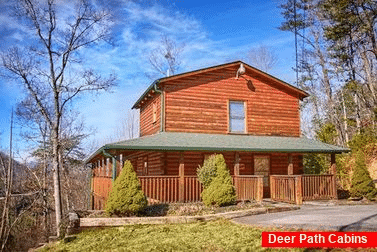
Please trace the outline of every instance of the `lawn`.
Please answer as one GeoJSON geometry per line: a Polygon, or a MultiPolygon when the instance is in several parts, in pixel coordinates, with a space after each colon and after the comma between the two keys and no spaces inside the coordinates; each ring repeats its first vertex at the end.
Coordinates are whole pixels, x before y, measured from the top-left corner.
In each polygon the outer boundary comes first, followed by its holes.
{"type": "Polygon", "coordinates": [[[216,220],[218,221],[203,222],[187,224],[144,225],[134,225],[98,230],[91,230],[85,231],[77,235],[77,239],[68,243],[61,242],[51,245],[40,250],[37,252],[46,251],[270,251],[261,247],[261,233],[263,229],[244,226],[235,224],[228,220],[216,220]]]}

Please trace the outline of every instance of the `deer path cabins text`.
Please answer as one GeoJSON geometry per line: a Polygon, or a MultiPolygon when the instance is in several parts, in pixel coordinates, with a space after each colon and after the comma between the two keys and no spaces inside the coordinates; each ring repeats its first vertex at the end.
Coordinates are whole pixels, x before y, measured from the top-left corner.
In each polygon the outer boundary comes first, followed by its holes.
{"type": "Polygon", "coordinates": [[[125,160],[130,160],[140,180],[142,187],[150,202],[185,202],[200,201],[201,186],[196,177],[197,166],[202,164],[205,158],[214,153],[222,153],[230,170],[239,200],[261,200],[265,197],[288,202],[300,203],[304,200],[336,198],[335,169],[335,154],[347,151],[346,149],[301,137],[300,120],[300,101],[309,95],[305,92],[240,61],[230,63],[184,73],[159,79],[152,83],[132,107],[140,110],[140,137],[105,145],[92,154],[87,160],[92,169],[91,188],[91,208],[96,209],[103,209],[110,189],[125,160]],[[332,162],[328,175],[303,175],[303,157],[304,153],[330,153],[332,162]]]}

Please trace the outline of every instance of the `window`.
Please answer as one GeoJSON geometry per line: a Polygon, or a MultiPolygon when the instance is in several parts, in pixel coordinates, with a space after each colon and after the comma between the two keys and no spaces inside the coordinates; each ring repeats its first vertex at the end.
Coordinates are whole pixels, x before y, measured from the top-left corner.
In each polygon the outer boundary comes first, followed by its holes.
{"type": "Polygon", "coordinates": [[[157,122],[157,104],[155,103],[153,103],[152,108],[152,115],[153,113],[152,123],[153,123],[157,122]]]}
{"type": "Polygon", "coordinates": [[[245,105],[243,101],[230,101],[229,104],[229,131],[231,132],[235,132],[244,133],[245,131],[245,105]]]}

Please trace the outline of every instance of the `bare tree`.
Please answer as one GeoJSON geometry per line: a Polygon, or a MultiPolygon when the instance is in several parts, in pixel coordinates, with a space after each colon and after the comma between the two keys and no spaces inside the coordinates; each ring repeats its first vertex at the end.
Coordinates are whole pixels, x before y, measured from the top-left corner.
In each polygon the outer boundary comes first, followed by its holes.
{"type": "Polygon", "coordinates": [[[22,84],[29,98],[34,101],[39,111],[49,128],[51,142],[54,189],[57,235],[59,235],[59,227],[62,217],[60,182],[60,170],[62,166],[59,156],[62,146],[62,121],[67,110],[73,103],[74,98],[85,92],[104,90],[111,88],[115,83],[115,76],[103,78],[91,69],[84,69],[82,65],[78,65],[82,49],[107,38],[109,34],[111,23],[109,12],[101,9],[90,2],[85,0],[76,0],[72,15],[67,15],[66,10],[62,9],[63,5],[59,6],[60,3],[53,0],[40,1],[34,0],[22,0],[17,2],[17,16],[28,25],[35,32],[35,36],[30,40],[31,47],[14,47],[1,54],[1,62],[9,77],[14,79],[22,84]]]}
{"type": "Polygon", "coordinates": [[[250,49],[247,55],[247,62],[248,62],[253,66],[265,72],[269,72],[275,67],[278,62],[278,58],[271,48],[264,46],[260,46],[255,48],[250,49]]]}
{"type": "Polygon", "coordinates": [[[119,140],[131,139],[139,137],[139,111],[137,110],[129,110],[129,111],[125,113],[121,113],[122,117],[118,122],[115,129],[115,138],[117,138],[113,140],[121,141],[119,140]],[[125,117],[124,114],[128,114],[125,117]]]}
{"type": "Polygon", "coordinates": [[[13,119],[13,112],[12,110],[10,129],[10,152],[7,169],[5,169],[5,166],[3,160],[1,163],[2,169],[7,171],[6,173],[4,186],[5,196],[0,223],[0,242],[1,248],[0,246],[0,251],[4,251],[9,235],[10,231],[9,209],[10,203],[10,199],[12,195],[13,174],[12,153],[12,141],[13,119]]]}
{"type": "Polygon", "coordinates": [[[172,40],[165,35],[161,39],[160,44],[153,50],[151,52],[149,56],[149,61],[154,70],[159,74],[163,75],[161,76],[174,75],[177,71],[181,63],[179,59],[185,45],[177,45],[175,41],[172,40]]]}

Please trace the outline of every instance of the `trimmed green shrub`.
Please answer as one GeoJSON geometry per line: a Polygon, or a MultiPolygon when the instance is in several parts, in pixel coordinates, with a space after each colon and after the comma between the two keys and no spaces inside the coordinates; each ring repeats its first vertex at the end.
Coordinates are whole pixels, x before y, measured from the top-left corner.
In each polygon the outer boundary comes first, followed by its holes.
{"type": "Polygon", "coordinates": [[[207,188],[204,188],[202,194],[201,193],[202,199],[204,204],[208,206],[214,205],[223,206],[234,204],[236,200],[236,196],[235,189],[232,183],[232,179],[230,175],[229,170],[226,165],[223,155],[219,154],[214,157],[214,161],[216,169],[216,176],[212,180],[207,188]]]}
{"type": "Polygon", "coordinates": [[[137,213],[143,210],[147,205],[147,200],[141,188],[141,186],[136,174],[130,161],[127,160],[119,176],[115,181],[109,197],[107,201],[105,209],[107,213],[111,214],[122,215],[129,215],[137,213]]]}
{"type": "Polygon", "coordinates": [[[213,179],[216,175],[216,170],[215,159],[216,155],[211,155],[211,156],[204,160],[203,166],[199,166],[197,170],[197,174],[199,182],[203,185],[204,188],[207,188],[210,184],[213,179]]]}
{"type": "Polygon", "coordinates": [[[371,178],[365,162],[365,156],[363,152],[359,150],[356,154],[355,168],[354,169],[351,180],[351,184],[350,193],[352,197],[364,197],[370,200],[371,199],[375,198],[377,194],[377,190],[371,178]]]}

